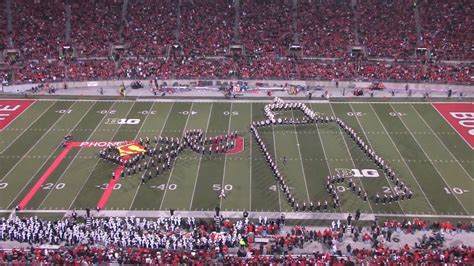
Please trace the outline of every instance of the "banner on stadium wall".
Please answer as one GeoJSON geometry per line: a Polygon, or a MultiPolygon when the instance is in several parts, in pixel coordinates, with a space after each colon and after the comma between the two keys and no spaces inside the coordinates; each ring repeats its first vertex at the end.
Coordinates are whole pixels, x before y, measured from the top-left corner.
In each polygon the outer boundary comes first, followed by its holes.
{"type": "Polygon", "coordinates": [[[118,147],[118,150],[121,157],[134,155],[143,153],[144,151],[145,153],[145,148],[142,146],[137,144],[131,143],[129,144],[125,144],[118,147]]]}
{"type": "Polygon", "coordinates": [[[87,87],[97,87],[98,86],[98,82],[94,81],[95,82],[88,82],[86,83],[87,87]]]}

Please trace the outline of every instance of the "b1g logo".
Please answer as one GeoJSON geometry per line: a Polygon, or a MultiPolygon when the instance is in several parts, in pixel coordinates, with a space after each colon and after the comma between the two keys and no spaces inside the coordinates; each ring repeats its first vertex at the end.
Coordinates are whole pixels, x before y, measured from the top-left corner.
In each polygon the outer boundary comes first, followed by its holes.
{"type": "Polygon", "coordinates": [[[132,118],[131,119],[123,118],[110,118],[104,123],[107,124],[125,125],[135,125],[139,124],[141,120],[140,119],[136,119],[132,118]]]}
{"type": "Polygon", "coordinates": [[[356,178],[365,177],[369,177],[371,178],[378,177],[380,176],[377,170],[373,169],[350,169],[340,168],[336,168],[335,170],[337,174],[341,175],[345,177],[358,177],[356,178]]]}

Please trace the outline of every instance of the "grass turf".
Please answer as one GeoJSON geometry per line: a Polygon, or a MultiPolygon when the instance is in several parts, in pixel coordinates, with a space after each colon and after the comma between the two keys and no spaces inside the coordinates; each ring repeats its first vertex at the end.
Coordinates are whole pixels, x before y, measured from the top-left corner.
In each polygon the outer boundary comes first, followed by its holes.
{"type": "MultiPolygon", "coordinates": [[[[0,133],[0,209],[10,209],[17,205],[62,150],[60,144],[64,136],[71,133],[76,141],[116,141],[156,135],[179,137],[185,129],[201,128],[207,136],[221,135],[229,131],[238,131],[245,139],[245,151],[235,155],[200,155],[188,150],[177,159],[171,171],[144,184],[140,184],[140,174],[120,180],[107,202],[106,209],[119,210],[165,210],[171,208],[179,210],[210,210],[218,206],[223,210],[286,211],[291,210],[275,181],[249,131],[250,121],[264,119],[262,103],[221,102],[209,103],[196,102],[82,101],[45,101],[39,100],[0,133]],[[139,124],[121,125],[110,123],[115,118],[140,119],[139,124]],[[218,192],[222,187],[228,191],[226,199],[218,199],[218,192]]],[[[368,202],[362,201],[344,186],[339,186],[341,205],[335,212],[363,211],[375,213],[469,215],[474,213],[472,191],[474,166],[472,150],[432,107],[429,103],[312,103],[309,107],[324,115],[337,115],[347,123],[392,165],[414,194],[413,199],[389,205],[375,204],[372,196],[368,202]]],[[[325,178],[339,169],[378,169],[334,123],[302,126],[278,126],[262,129],[261,134],[297,199],[301,201],[330,201],[325,189],[325,178]],[[287,162],[283,165],[282,157],[287,157],[287,162]]],[[[112,164],[98,160],[98,148],[73,148],[29,203],[27,209],[43,210],[95,208],[115,168],[112,164]]],[[[379,171],[380,177],[366,177],[354,178],[354,182],[373,195],[391,191],[392,183],[379,171]]],[[[289,117],[302,117],[298,111],[278,114],[289,117]]]]}

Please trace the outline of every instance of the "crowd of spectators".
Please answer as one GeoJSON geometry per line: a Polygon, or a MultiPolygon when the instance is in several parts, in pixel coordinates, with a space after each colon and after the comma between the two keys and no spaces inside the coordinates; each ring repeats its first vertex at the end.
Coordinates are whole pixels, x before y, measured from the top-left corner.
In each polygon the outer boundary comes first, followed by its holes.
{"type": "Polygon", "coordinates": [[[171,62],[164,60],[145,61],[133,60],[125,60],[121,61],[119,67],[117,71],[117,77],[124,79],[148,79],[152,78],[167,79],[171,78],[171,62]]]}
{"type": "Polygon", "coordinates": [[[132,56],[152,57],[156,57],[165,55],[166,47],[172,45],[175,40],[173,32],[176,28],[176,10],[178,1],[173,1],[167,0],[163,1],[145,0],[129,1],[126,26],[124,29],[124,35],[128,53],[132,56]]]}
{"type": "Polygon", "coordinates": [[[297,30],[303,50],[304,56],[321,57],[343,57],[347,55],[348,47],[354,44],[354,32],[352,24],[353,16],[349,5],[349,1],[302,1],[298,7],[298,19],[297,30]]]}
{"type": "Polygon", "coordinates": [[[187,3],[181,7],[181,16],[180,43],[183,47],[185,56],[200,55],[225,55],[231,43],[233,34],[234,16],[234,8],[230,1],[226,0],[202,0],[198,1],[193,1],[193,5],[187,3]]]}
{"type": "Polygon", "coordinates": [[[238,63],[238,68],[239,77],[245,78],[256,79],[264,79],[268,78],[283,79],[292,78],[292,74],[294,69],[294,63],[290,60],[284,59],[278,60],[266,58],[260,58],[252,60],[240,60],[238,63]]]}
{"type": "Polygon", "coordinates": [[[191,60],[190,61],[184,60],[176,64],[174,73],[176,78],[216,78],[223,77],[228,78],[234,75],[233,65],[233,61],[225,59],[213,60],[206,60],[191,60]]]}
{"type": "Polygon", "coordinates": [[[348,262],[360,263],[474,263],[474,251],[471,246],[459,245],[445,248],[443,235],[451,233],[471,234],[474,230],[474,225],[460,222],[454,225],[448,222],[428,222],[420,219],[406,220],[388,220],[384,222],[375,221],[368,227],[359,226],[348,217],[347,221],[333,221],[330,227],[324,228],[286,227],[287,232],[281,231],[286,222],[284,216],[274,221],[263,217],[253,222],[248,219],[233,221],[222,218],[218,221],[198,220],[192,217],[184,218],[173,216],[166,218],[149,219],[130,217],[88,218],[86,223],[81,222],[74,217],[52,221],[38,219],[37,217],[0,219],[0,241],[13,241],[29,244],[29,248],[16,248],[9,250],[0,250],[0,263],[14,262],[19,263],[143,263],[163,264],[194,263],[334,263],[343,265],[348,262]],[[405,244],[401,248],[390,249],[386,242],[395,241],[394,234],[412,234],[420,231],[424,234],[419,243],[413,245],[405,244]],[[296,252],[313,242],[321,243],[323,249],[304,252],[296,252]],[[46,244],[60,246],[45,248],[38,244],[46,244]],[[349,243],[341,248],[337,248],[336,243],[349,243]],[[267,238],[268,242],[258,242],[258,238],[267,238]],[[364,243],[362,247],[354,243],[364,243]]]}
{"type": "MultiPolygon", "coordinates": [[[[123,31],[123,22],[121,17],[122,1],[117,0],[105,1],[81,0],[70,0],[71,6],[71,35],[72,43],[76,48],[79,57],[105,57],[110,55],[110,46],[121,42],[123,31]]],[[[153,13],[148,15],[153,17],[153,13]]],[[[40,1],[43,3],[48,1],[40,1]]]]}
{"type": "MultiPolygon", "coordinates": [[[[2,50],[9,47],[8,42],[9,35],[7,33],[7,23],[6,12],[0,12],[0,50],[2,50]]],[[[5,10],[5,8],[4,1],[0,1],[0,10],[5,10]]]]}
{"type": "Polygon", "coordinates": [[[68,79],[71,80],[83,81],[90,80],[103,80],[110,79],[115,77],[115,66],[113,62],[108,60],[89,60],[87,61],[82,61],[72,62],[67,65],[66,72],[68,79]]]}
{"type": "MultiPolygon", "coordinates": [[[[184,59],[178,62],[164,59],[148,60],[122,60],[116,63],[110,60],[86,60],[65,62],[56,60],[47,60],[33,61],[20,65],[14,65],[13,70],[15,82],[22,83],[47,82],[70,80],[84,81],[88,80],[131,79],[169,79],[173,78],[190,79],[238,78],[243,79],[278,79],[341,80],[390,81],[402,81],[431,82],[451,84],[472,84],[473,67],[467,64],[430,63],[426,64],[416,63],[401,63],[377,61],[369,61],[358,63],[348,60],[328,61],[260,58],[252,59],[238,59],[224,58],[222,59],[184,59]]],[[[6,68],[5,72],[9,72],[6,68]]]]}
{"type": "Polygon", "coordinates": [[[472,84],[472,77],[473,69],[471,65],[465,64],[444,64],[440,63],[436,64],[432,63],[426,65],[419,63],[402,63],[375,61],[369,61],[357,64],[355,62],[347,60],[329,61],[321,61],[317,63],[313,61],[305,60],[297,65],[297,77],[305,79],[314,79],[329,80],[333,79],[348,80],[353,79],[373,81],[382,81],[386,80],[395,81],[423,81],[443,83],[457,83],[472,84]]]}
{"type": "MultiPolygon", "coordinates": [[[[472,7],[467,0],[421,2],[416,5],[402,1],[381,1],[375,0],[357,1],[355,16],[349,1],[299,1],[295,18],[291,1],[241,0],[239,37],[247,53],[230,58],[227,50],[234,39],[233,32],[235,7],[233,2],[225,0],[183,1],[180,7],[177,1],[130,0],[128,5],[125,20],[122,21],[122,1],[85,1],[71,0],[71,43],[65,43],[66,20],[65,3],[59,0],[45,1],[34,1],[20,0],[12,1],[13,47],[19,48],[19,53],[6,56],[3,61],[7,63],[12,83],[97,79],[198,78],[288,79],[345,80],[353,79],[373,81],[419,81],[472,84],[472,65],[440,63],[437,59],[473,59],[472,45],[474,41],[469,27],[473,22],[470,13],[472,7]],[[413,60],[417,40],[414,8],[419,8],[422,28],[422,43],[435,55],[434,59],[413,60]],[[356,28],[362,46],[366,47],[368,57],[390,57],[396,61],[367,60],[365,56],[356,60],[349,57],[348,47],[355,44],[356,28]],[[294,36],[294,29],[299,37],[303,56],[335,58],[333,61],[311,60],[285,56],[294,36]],[[65,56],[65,62],[57,62],[61,45],[73,45],[79,60],[75,63],[70,61],[72,55],[65,56]],[[116,56],[110,59],[112,45],[124,44],[124,50],[117,50],[116,56]],[[178,49],[171,49],[177,42],[181,45],[178,49]],[[203,56],[219,56],[211,59],[203,56]]],[[[0,46],[8,47],[7,21],[6,12],[0,12],[0,46]]],[[[0,1],[0,9],[5,9],[5,1],[0,1]]]]}
{"type": "Polygon", "coordinates": [[[291,1],[281,1],[261,0],[257,1],[251,0],[243,0],[241,4],[241,16],[240,33],[242,41],[247,53],[252,54],[256,54],[266,56],[279,54],[284,55],[292,40],[293,36],[291,32],[292,19],[291,12],[291,1]]]}
{"type": "Polygon", "coordinates": [[[57,58],[59,47],[64,44],[65,24],[65,8],[64,1],[56,0],[39,2],[27,0],[20,0],[18,1],[12,1],[12,19],[15,23],[13,25],[13,43],[14,47],[18,47],[24,58],[34,59],[57,58]]]}
{"type": "Polygon", "coordinates": [[[419,1],[420,16],[422,31],[422,36],[425,46],[430,49],[436,58],[442,60],[474,60],[474,55],[473,49],[474,37],[472,33],[472,28],[474,24],[474,19],[472,15],[474,9],[471,1],[467,0],[457,0],[455,1],[419,1]]]}
{"type": "Polygon", "coordinates": [[[13,70],[13,74],[16,82],[23,83],[33,83],[44,82],[42,83],[50,82],[61,81],[65,79],[65,67],[63,62],[43,60],[41,61],[28,63],[21,66],[16,66],[13,70]]]}
{"type": "Polygon", "coordinates": [[[470,84],[474,83],[472,77],[474,72],[472,64],[464,64],[456,65],[444,63],[439,64],[429,64],[427,68],[427,73],[426,75],[428,80],[435,82],[442,82],[449,83],[462,82],[470,84]]]}
{"type": "Polygon", "coordinates": [[[358,17],[358,27],[360,39],[360,43],[367,48],[367,52],[369,56],[377,57],[404,58],[410,58],[414,57],[417,40],[415,20],[413,8],[415,6],[407,1],[390,1],[370,0],[358,1],[357,7],[358,17]]]}

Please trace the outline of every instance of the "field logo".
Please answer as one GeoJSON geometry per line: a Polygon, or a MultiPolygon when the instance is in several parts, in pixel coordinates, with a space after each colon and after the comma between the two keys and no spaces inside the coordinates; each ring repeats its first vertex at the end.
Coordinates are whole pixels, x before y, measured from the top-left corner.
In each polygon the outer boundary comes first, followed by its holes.
{"type": "Polygon", "coordinates": [[[138,154],[145,152],[145,148],[142,146],[137,144],[131,143],[129,144],[127,144],[119,146],[118,149],[119,153],[121,157],[133,155],[138,154]]]}
{"type": "Polygon", "coordinates": [[[75,148],[77,144],[80,147],[88,147],[86,148],[95,147],[99,147],[101,148],[106,147],[110,145],[122,145],[127,144],[132,142],[130,141],[95,141],[91,142],[74,142],[69,144],[73,145],[75,148]]]}
{"type": "Polygon", "coordinates": [[[107,124],[124,125],[136,125],[140,123],[141,121],[140,119],[136,119],[132,118],[131,119],[123,118],[110,118],[104,123],[107,124]]]}
{"type": "Polygon", "coordinates": [[[362,177],[367,177],[371,178],[376,177],[380,177],[380,175],[377,170],[373,169],[352,169],[340,168],[336,168],[335,170],[337,174],[338,174],[345,177],[355,177],[359,178],[362,177]]]}
{"type": "Polygon", "coordinates": [[[470,103],[451,103],[447,104],[443,103],[432,104],[435,108],[444,118],[470,146],[472,148],[474,148],[474,104],[470,103]]]}
{"type": "Polygon", "coordinates": [[[0,100],[0,130],[2,130],[8,126],[14,119],[22,114],[34,101],[32,100],[0,100]]]}

